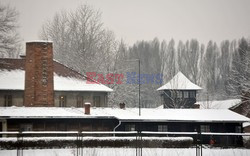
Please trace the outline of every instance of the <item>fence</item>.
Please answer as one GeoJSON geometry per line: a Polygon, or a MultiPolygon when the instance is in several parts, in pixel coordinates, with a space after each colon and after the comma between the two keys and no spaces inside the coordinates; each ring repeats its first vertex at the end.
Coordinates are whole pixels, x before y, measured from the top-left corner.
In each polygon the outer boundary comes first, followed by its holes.
{"type": "MultiPolygon", "coordinates": [[[[134,146],[133,146],[136,150],[135,156],[142,156],[142,152],[143,148],[146,145],[143,145],[143,141],[146,137],[149,140],[153,138],[159,138],[173,136],[171,137],[182,136],[190,136],[194,139],[193,141],[195,148],[196,152],[196,156],[202,156],[202,150],[203,146],[202,142],[202,138],[206,136],[217,136],[221,137],[223,136],[228,137],[235,136],[239,137],[246,136],[250,136],[250,133],[208,133],[186,132],[162,132],[140,131],[131,131],[127,132],[107,131],[103,132],[97,131],[91,131],[93,132],[87,131],[82,132],[74,131],[26,131],[22,132],[0,132],[2,139],[7,139],[11,137],[16,139],[16,140],[19,144],[19,145],[17,149],[17,156],[23,156],[23,149],[25,141],[25,139],[29,138],[33,139],[37,137],[39,138],[40,136],[41,140],[45,139],[42,137],[63,138],[67,138],[70,140],[68,141],[73,141],[76,145],[77,151],[76,155],[78,156],[82,156],[83,154],[83,146],[84,138],[90,136],[95,138],[99,138],[106,137],[107,139],[108,140],[124,138],[129,137],[132,141],[133,139],[134,146]]],[[[104,141],[104,143],[108,143],[106,142],[104,141]]]]}

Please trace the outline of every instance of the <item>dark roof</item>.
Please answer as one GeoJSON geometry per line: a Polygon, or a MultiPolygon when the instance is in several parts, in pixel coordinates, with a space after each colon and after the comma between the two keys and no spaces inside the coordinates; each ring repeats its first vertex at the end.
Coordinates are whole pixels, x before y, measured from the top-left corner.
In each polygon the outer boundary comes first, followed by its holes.
{"type": "MultiPolygon", "coordinates": [[[[54,60],[54,71],[57,75],[65,77],[74,77],[80,79],[87,78],[82,74],[66,66],[59,62],[54,60]]],[[[17,69],[21,70],[25,70],[25,59],[21,59],[5,58],[0,58],[0,71],[1,69],[10,70],[17,70],[17,69]]]]}

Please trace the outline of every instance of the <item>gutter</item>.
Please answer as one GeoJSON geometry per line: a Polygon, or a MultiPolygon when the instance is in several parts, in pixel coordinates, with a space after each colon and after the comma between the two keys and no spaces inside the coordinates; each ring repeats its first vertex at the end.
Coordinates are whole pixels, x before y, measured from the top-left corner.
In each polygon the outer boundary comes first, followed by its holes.
{"type": "MultiPolygon", "coordinates": [[[[115,128],[114,126],[113,132],[115,132],[117,128],[121,125],[121,121],[119,120],[118,126],[117,124],[115,128]]],[[[112,135],[115,136],[115,134],[112,135]]]]}

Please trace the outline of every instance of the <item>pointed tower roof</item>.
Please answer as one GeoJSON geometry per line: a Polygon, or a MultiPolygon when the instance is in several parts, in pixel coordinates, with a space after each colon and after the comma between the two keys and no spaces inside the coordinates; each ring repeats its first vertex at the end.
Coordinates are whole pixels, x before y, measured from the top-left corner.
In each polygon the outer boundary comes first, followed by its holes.
{"type": "Polygon", "coordinates": [[[182,72],[178,72],[170,81],[161,87],[157,89],[158,91],[165,90],[201,90],[202,88],[195,84],[190,81],[182,72]]]}

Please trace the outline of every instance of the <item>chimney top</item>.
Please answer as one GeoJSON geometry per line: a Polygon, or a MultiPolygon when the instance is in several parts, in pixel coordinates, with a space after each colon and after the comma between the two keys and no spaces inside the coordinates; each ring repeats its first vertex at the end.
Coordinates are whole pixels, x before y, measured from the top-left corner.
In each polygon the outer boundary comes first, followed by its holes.
{"type": "Polygon", "coordinates": [[[53,41],[45,40],[31,40],[29,41],[25,42],[27,43],[53,43],[53,41]]]}
{"type": "Polygon", "coordinates": [[[85,113],[86,115],[90,115],[90,109],[91,103],[87,102],[86,102],[84,104],[85,113]]]}
{"type": "Polygon", "coordinates": [[[91,103],[90,102],[86,102],[83,104],[87,105],[91,105],[91,103]]]}

